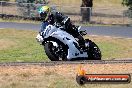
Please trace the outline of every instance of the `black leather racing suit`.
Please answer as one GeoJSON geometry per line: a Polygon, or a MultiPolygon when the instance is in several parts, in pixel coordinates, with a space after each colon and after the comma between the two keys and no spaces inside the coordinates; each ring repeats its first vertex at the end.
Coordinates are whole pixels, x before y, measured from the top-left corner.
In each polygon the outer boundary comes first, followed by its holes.
{"type": "Polygon", "coordinates": [[[46,21],[43,21],[43,25],[44,24],[47,22],[52,25],[54,25],[54,23],[56,23],[64,27],[64,31],[68,32],[70,34],[74,37],[79,39],[79,41],[78,41],[80,46],[83,47],[84,47],[85,43],[85,42],[82,36],[79,34],[78,29],[75,25],[72,25],[72,22],[71,22],[69,17],[64,15],[65,14],[63,14],[59,12],[55,12],[51,14],[46,21]]]}

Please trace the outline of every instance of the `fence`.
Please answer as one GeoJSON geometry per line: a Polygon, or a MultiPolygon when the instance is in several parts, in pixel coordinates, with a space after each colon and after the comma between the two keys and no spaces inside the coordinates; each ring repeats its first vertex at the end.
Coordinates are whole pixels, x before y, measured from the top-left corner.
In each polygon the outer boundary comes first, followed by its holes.
{"type": "MultiPolygon", "coordinates": [[[[132,20],[130,16],[132,16],[132,13],[128,14],[127,11],[127,8],[100,8],[92,7],[94,8],[89,8],[91,9],[91,13],[88,15],[90,15],[90,19],[89,19],[91,24],[132,24],[132,20]],[[127,13],[127,15],[125,14],[127,13]]],[[[39,14],[37,12],[37,8],[43,4],[24,3],[23,5],[23,3],[9,2],[0,2],[0,15],[1,17],[6,16],[24,17],[32,18],[35,17],[39,17],[39,14]]],[[[83,17],[81,13],[82,10],[80,9],[83,9],[78,6],[70,6],[54,5],[50,5],[53,9],[57,9],[56,10],[61,12],[69,16],[73,22],[79,23],[83,21],[84,18],[83,17]]]]}

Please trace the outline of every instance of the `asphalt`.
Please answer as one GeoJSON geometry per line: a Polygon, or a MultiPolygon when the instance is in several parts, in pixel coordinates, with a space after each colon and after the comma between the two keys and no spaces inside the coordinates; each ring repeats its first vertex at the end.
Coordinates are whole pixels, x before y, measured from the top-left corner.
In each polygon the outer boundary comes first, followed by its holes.
{"type": "MultiPolygon", "coordinates": [[[[132,27],[122,26],[82,26],[81,30],[82,29],[83,30],[85,29],[87,31],[88,35],[99,35],[106,36],[119,37],[128,38],[132,38],[132,27]]],[[[25,23],[21,23],[7,22],[0,22],[0,29],[9,28],[21,30],[32,30],[39,31],[40,27],[41,24],[37,24],[25,23]]]]}

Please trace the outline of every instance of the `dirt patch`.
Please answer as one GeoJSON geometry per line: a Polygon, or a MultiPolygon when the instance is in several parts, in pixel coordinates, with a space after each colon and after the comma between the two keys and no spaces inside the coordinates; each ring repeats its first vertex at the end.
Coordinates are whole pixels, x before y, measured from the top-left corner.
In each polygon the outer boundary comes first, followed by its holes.
{"type": "MultiPolygon", "coordinates": [[[[130,87],[132,84],[131,83],[126,85],[122,84],[114,85],[116,84],[110,84],[112,85],[106,84],[95,84],[85,85],[81,87],[76,82],[76,75],[80,66],[81,65],[77,65],[73,64],[75,65],[65,65],[47,66],[38,66],[40,65],[33,66],[29,65],[25,66],[0,66],[0,88],[81,88],[102,88],[130,88],[130,87]]],[[[119,63],[120,64],[82,64],[82,66],[86,71],[86,73],[93,74],[119,74],[132,73],[132,63],[127,64],[123,64],[119,63]]]]}
{"type": "Polygon", "coordinates": [[[25,66],[0,66],[0,75],[5,74],[9,74],[11,75],[16,74],[14,75],[19,74],[21,74],[26,73],[34,75],[46,74],[50,74],[50,73],[54,74],[58,74],[66,76],[75,76],[75,75],[78,71],[78,69],[80,65],[86,70],[87,73],[92,74],[108,74],[112,73],[116,74],[121,73],[132,73],[132,64],[130,63],[123,64],[119,63],[121,64],[89,64],[81,65],[81,64],[79,65],[64,65],[48,66],[29,66],[31,65],[25,66]]]}
{"type": "Polygon", "coordinates": [[[0,39],[0,50],[2,50],[12,47],[16,45],[16,43],[10,40],[6,39],[0,39]]]}

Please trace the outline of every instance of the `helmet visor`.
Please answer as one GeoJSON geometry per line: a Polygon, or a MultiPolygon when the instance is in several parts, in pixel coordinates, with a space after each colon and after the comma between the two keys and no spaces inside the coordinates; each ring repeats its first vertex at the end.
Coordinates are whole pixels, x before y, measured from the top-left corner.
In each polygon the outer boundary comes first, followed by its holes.
{"type": "Polygon", "coordinates": [[[41,12],[40,15],[41,18],[45,20],[47,17],[48,13],[46,12],[41,12]]]}

